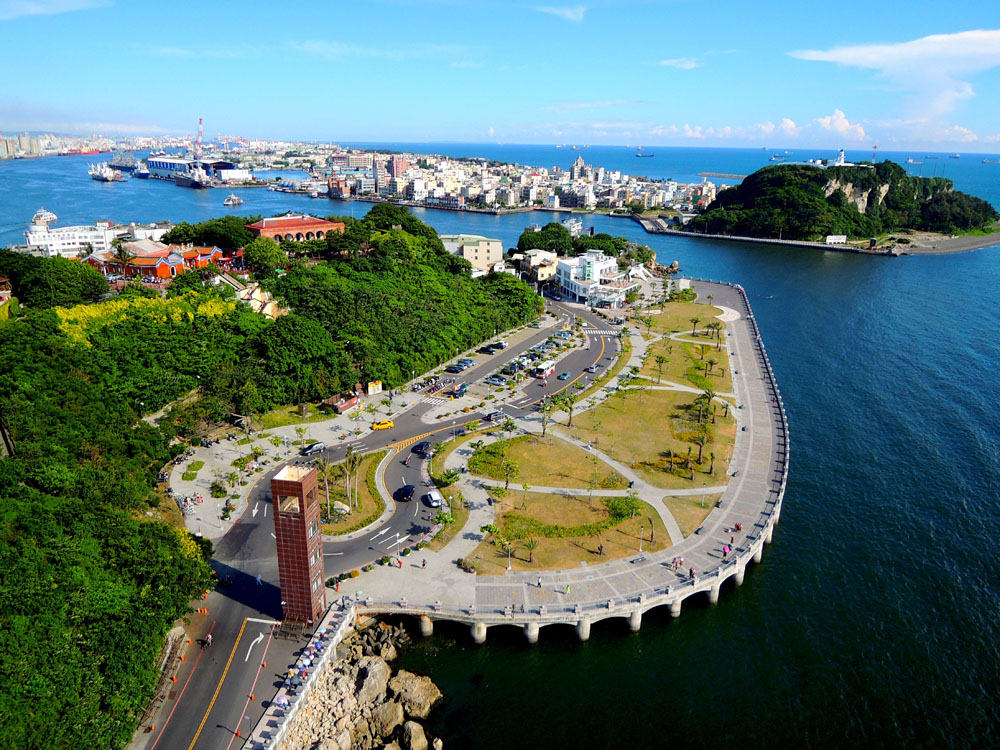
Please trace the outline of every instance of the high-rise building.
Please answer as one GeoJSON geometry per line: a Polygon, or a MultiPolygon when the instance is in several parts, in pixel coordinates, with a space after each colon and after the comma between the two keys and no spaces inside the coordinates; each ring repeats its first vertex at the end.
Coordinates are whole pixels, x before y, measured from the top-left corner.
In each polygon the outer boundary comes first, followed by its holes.
{"type": "Polygon", "coordinates": [[[301,622],[316,622],[326,609],[325,590],[325,577],[317,473],[315,468],[287,465],[271,479],[271,490],[283,615],[286,619],[301,622]]]}
{"type": "Polygon", "coordinates": [[[393,177],[400,177],[405,173],[408,168],[408,162],[405,157],[398,155],[393,155],[389,161],[388,168],[389,174],[393,177]]]}

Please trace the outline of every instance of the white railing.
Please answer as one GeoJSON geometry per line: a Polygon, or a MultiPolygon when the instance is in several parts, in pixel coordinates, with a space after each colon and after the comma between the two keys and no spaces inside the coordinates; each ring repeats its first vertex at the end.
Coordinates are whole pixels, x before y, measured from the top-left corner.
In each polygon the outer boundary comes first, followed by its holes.
{"type": "Polygon", "coordinates": [[[304,704],[316,681],[335,657],[337,645],[341,642],[354,620],[355,610],[353,603],[342,609],[339,602],[330,607],[314,633],[310,637],[310,642],[321,627],[326,629],[323,648],[307,670],[307,675],[296,692],[292,692],[284,685],[279,689],[266,708],[264,713],[243,745],[244,750],[253,750],[278,747],[295,718],[300,707],[304,704]],[[284,698],[288,705],[278,705],[279,698],[284,698]]]}

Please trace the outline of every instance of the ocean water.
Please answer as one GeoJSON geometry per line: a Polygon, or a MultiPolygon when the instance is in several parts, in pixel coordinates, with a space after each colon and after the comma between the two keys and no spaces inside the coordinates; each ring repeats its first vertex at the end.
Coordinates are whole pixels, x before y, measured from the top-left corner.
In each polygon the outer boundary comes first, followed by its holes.
{"type": "MultiPolygon", "coordinates": [[[[650,244],[662,262],[677,260],[686,274],[741,282],[747,289],[789,411],[793,463],[781,521],[761,565],[749,568],[744,587],[725,589],[718,606],[687,602],[679,620],[657,611],[645,615],[641,631],[632,635],[624,621],[597,624],[588,643],[580,644],[570,628],[544,628],[534,648],[513,628],[491,628],[485,645],[475,647],[465,629],[443,624],[402,658],[402,666],[431,675],[447,698],[426,723],[451,748],[715,747],[736,742],[745,747],[995,747],[1000,745],[1000,586],[996,553],[1000,526],[1000,386],[995,375],[1000,351],[1000,246],[956,255],[883,258],[647,235],[635,222],[593,215],[583,223],[650,244]]],[[[85,157],[0,163],[0,242],[13,242],[40,204],[60,215],[60,221],[200,219],[223,214],[224,191],[192,191],[157,182],[98,185],[86,177],[85,157]]],[[[417,215],[443,232],[467,231],[499,236],[510,246],[526,224],[549,220],[545,215],[484,216],[418,209],[417,215]]],[[[247,189],[244,213],[270,213],[288,209],[361,215],[369,204],[319,202],[308,198],[247,189]]],[[[997,167],[964,157],[947,163],[958,186],[1000,205],[997,167]]],[[[743,151],[727,162],[710,152],[682,154],[686,170],[746,172],[743,151]]]]}

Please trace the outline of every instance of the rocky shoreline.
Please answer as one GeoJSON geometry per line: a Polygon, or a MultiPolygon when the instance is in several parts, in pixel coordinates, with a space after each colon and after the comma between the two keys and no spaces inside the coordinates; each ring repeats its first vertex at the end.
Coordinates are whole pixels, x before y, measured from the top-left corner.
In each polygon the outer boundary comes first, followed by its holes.
{"type": "Polygon", "coordinates": [[[394,676],[390,664],[412,640],[404,627],[373,620],[346,639],[338,647],[337,657],[319,677],[289,728],[279,750],[441,750],[444,741],[429,735],[417,720],[425,719],[443,695],[429,678],[400,669],[394,676]]]}

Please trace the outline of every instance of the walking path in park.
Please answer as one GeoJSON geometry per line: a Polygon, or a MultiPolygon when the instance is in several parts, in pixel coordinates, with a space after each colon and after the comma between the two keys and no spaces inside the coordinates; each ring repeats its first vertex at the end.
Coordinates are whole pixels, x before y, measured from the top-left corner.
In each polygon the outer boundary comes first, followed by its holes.
{"type": "MultiPolygon", "coordinates": [[[[740,586],[749,560],[760,562],[764,544],[769,543],[780,513],[788,466],[788,431],[780,396],[747,299],[740,287],[698,281],[698,294],[710,292],[728,320],[725,344],[729,352],[735,392],[736,440],[729,468],[730,481],[725,488],[669,491],[650,487],[625,465],[599,452],[600,457],[623,476],[633,481],[638,495],[661,513],[674,546],[656,553],[639,552],[627,558],[558,571],[509,573],[495,577],[466,574],[453,561],[471,554],[483,539],[479,528],[494,521],[486,490],[491,480],[464,478],[462,489],[470,505],[470,516],[462,533],[439,553],[422,550],[409,558],[409,567],[426,568],[403,576],[400,570],[385,567],[366,574],[356,598],[359,612],[412,614],[419,617],[424,632],[430,632],[436,618],[470,623],[474,639],[481,643],[491,625],[513,624],[522,626],[530,642],[537,639],[539,626],[555,623],[574,623],[581,638],[588,638],[592,622],[610,617],[627,617],[633,630],[640,626],[642,613],[655,606],[669,606],[672,615],[679,616],[683,599],[704,591],[712,603],[717,602],[722,583],[731,577],[740,586]],[[660,511],[662,497],[673,494],[697,494],[710,491],[720,497],[699,531],[684,540],[668,511],[660,511]],[[735,538],[732,551],[725,555],[722,548],[735,538]],[[671,564],[676,557],[683,557],[683,568],[671,564]]],[[[455,468],[465,463],[472,450],[462,446],[451,454],[445,468],[455,468]]],[[[647,343],[634,333],[631,364],[639,364],[647,343]]],[[[532,415],[518,420],[519,428],[540,433],[540,416],[532,415]]],[[[605,394],[594,394],[577,406],[577,415],[599,402],[605,394]]],[[[588,448],[562,433],[560,437],[588,448]]]]}

